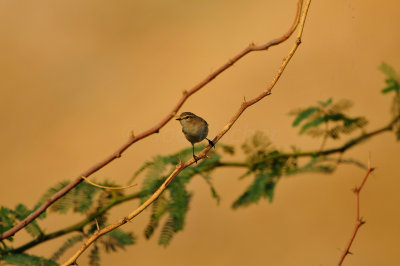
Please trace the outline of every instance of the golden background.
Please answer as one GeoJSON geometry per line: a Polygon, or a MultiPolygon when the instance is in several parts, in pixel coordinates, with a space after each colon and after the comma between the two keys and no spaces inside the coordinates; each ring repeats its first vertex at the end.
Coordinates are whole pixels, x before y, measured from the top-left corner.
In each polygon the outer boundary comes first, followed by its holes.
{"type": "MultiPolygon", "coordinates": [[[[0,140],[0,199],[1,205],[12,207],[21,201],[31,207],[47,188],[63,180],[71,180],[95,163],[106,157],[128,139],[131,130],[139,133],[155,125],[171,110],[185,89],[189,89],[252,42],[264,43],[286,32],[292,22],[296,8],[296,1],[177,1],[4,1],[0,1],[0,119],[1,123],[0,140]]],[[[195,178],[188,187],[194,192],[184,231],[177,234],[167,249],[157,245],[157,234],[149,242],[143,238],[143,229],[149,217],[148,210],[123,227],[139,236],[138,243],[125,251],[109,254],[102,253],[102,265],[336,265],[353,229],[355,212],[355,197],[350,189],[360,182],[366,171],[344,164],[333,175],[305,174],[282,179],[277,186],[273,203],[264,202],[234,211],[229,207],[252,179],[237,180],[243,170],[222,168],[213,174],[214,183],[223,200],[218,207],[203,179],[195,178]]],[[[309,106],[320,100],[347,98],[355,101],[351,115],[365,115],[370,121],[368,129],[373,130],[384,125],[390,120],[389,111],[392,97],[379,94],[384,85],[384,75],[376,69],[384,61],[400,70],[399,1],[312,1],[304,32],[303,42],[271,95],[246,111],[221,142],[238,146],[256,130],[261,130],[272,139],[276,147],[288,150],[292,144],[306,150],[318,148],[320,143],[306,136],[298,136],[298,130],[291,127],[292,118],[286,114],[293,108],[309,106]]],[[[345,155],[367,162],[369,151],[376,170],[370,177],[361,195],[361,214],[367,222],[361,229],[351,250],[354,254],[346,258],[345,265],[400,265],[399,169],[400,145],[391,133],[384,133],[348,151],[345,155]]],[[[250,54],[188,100],[180,111],[193,111],[210,123],[210,137],[221,130],[241,104],[244,96],[250,100],[267,86],[294,42],[293,38],[283,44],[268,51],[250,54]]],[[[144,161],[158,154],[169,154],[191,145],[183,137],[179,123],[171,121],[159,133],[135,144],[123,156],[94,175],[97,180],[112,179],[124,185],[144,161]]],[[[51,216],[41,225],[51,232],[80,219],[79,215],[51,216]]],[[[109,222],[118,220],[137,206],[137,200],[112,209],[109,222]]],[[[65,237],[29,250],[34,254],[49,256],[65,237]]],[[[29,238],[24,232],[16,236],[15,245],[23,243],[29,238]]],[[[87,253],[78,260],[79,265],[87,265],[87,253]]],[[[64,259],[77,250],[77,246],[65,254],[64,259]]],[[[240,152],[233,159],[244,159],[240,152]]]]}

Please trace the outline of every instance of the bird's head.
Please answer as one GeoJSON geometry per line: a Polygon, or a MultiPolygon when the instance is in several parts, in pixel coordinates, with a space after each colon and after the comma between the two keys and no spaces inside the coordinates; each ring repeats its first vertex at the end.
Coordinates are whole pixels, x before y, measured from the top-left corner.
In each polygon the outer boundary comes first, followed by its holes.
{"type": "Polygon", "coordinates": [[[194,114],[190,112],[184,112],[179,115],[179,116],[176,120],[180,121],[180,122],[182,125],[188,123],[192,122],[193,120],[194,119],[198,117],[194,114]]]}

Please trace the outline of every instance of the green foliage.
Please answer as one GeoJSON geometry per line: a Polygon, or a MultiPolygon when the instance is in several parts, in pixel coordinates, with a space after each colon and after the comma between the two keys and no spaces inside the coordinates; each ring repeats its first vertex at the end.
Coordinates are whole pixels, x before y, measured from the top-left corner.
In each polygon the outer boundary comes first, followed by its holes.
{"type": "MultiPolygon", "coordinates": [[[[162,228],[159,240],[159,244],[165,246],[169,244],[174,234],[180,231],[184,228],[186,214],[187,214],[191,193],[187,191],[186,186],[191,179],[196,175],[202,176],[206,181],[210,188],[212,196],[219,201],[219,196],[212,183],[210,175],[208,173],[218,166],[221,156],[214,149],[209,152],[210,158],[201,161],[197,164],[183,170],[175,180],[171,182],[167,189],[168,193],[164,193],[160,198],[153,203],[149,222],[144,231],[144,235],[148,239],[153,235],[159,224],[162,217],[167,216],[167,219],[162,228]]],[[[138,175],[145,172],[145,177],[142,183],[142,188],[140,194],[142,203],[149,197],[161,186],[165,179],[175,168],[178,163],[192,158],[192,148],[188,148],[177,153],[167,156],[155,156],[152,161],[147,161],[134,175],[135,179],[138,175]]],[[[233,154],[234,150],[231,146],[218,144],[218,148],[224,153],[233,154]]],[[[202,150],[206,146],[198,145],[194,148],[196,153],[202,150]]]]}
{"type": "Polygon", "coordinates": [[[92,266],[100,266],[100,258],[99,249],[97,245],[95,243],[91,249],[90,248],[89,259],[89,265],[92,266]]]}
{"type": "Polygon", "coordinates": [[[177,232],[183,229],[185,221],[185,217],[188,210],[189,203],[191,195],[186,189],[185,185],[185,181],[179,177],[172,181],[168,188],[169,192],[169,207],[168,205],[169,214],[172,219],[174,232],[177,232]]]}
{"type": "Polygon", "coordinates": [[[399,83],[400,79],[398,75],[394,69],[390,66],[384,62],[383,62],[379,68],[386,76],[386,81],[385,79],[386,87],[380,92],[384,93],[384,94],[389,92],[392,91],[398,92],[400,90],[400,86],[399,83]]]}
{"type": "Polygon", "coordinates": [[[381,92],[385,94],[394,91],[394,95],[392,104],[391,109],[392,116],[395,121],[394,125],[393,126],[397,140],[400,140],[400,119],[397,118],[400,116],[400,77],[393,68],[385,63],[381,63],[380,69],[386,76],[386,81],[385,79],[386,86],[381,92]]]}
{"type": "MultiPolygon", "coordinates": [[[[60,182],[54,186],[48,189],[42,196],[35,206],[34,209],[35,210],[41,206],[46,200],[65,187],[69,184],[69,181],[63,181],[61,182],[60,182]]],[[[45,212],[39,217],[42,219],[46,217],[46,212],[45,212]]]]}
{"type": "MultiPolygon", "coordinates": [[[[16,219],[17,219],[20,221],[21,221],[27,217],[31,212],[24,204],[18,204],[16,207],[14,214],[16,219]]],[[[33,221],[25,227],[23,228],[33,237],[37,237],[43,234],[43,233],[37,222],[38,221],[33,221]]]]}
{"type": "Polygon", "coordinates": [[[63,197],[55,202],[50,208],[51,211],[62,213],[66,213],[70,210],[73,210],[73,212],[82,213],[86,213],[91,206],[96,195],[103,190],[99,188],[85,182],[82,182],[63,197]]]}
{"type": "Polygon", "coordinates": [[[122,229],[118,228],[108,233],[100,239],[100,242],[103,246],[106,252],[115,252],[119,249],[123,249],[128,245],[132,245],[136,242],[136,237],[131,233],[124,232],[122,229]]]}
{"type": "Polygon", "coordinates": [[[269,198],[269,201],[272,202],[274,193],[274,189],[277,182],[273,181],[271,173],[265,172],[257,173],[253,182],[239,198],[233,203],[232,207],[235,209],[239,207],[247,206],[253,203],[257,203],[262,197],[269,198]]]}
{"type": "Polygon", "coordinates": [[[326,173],[324,174],[332,173],[335,169],[335,165],[331,163],[327,163],[327,158],[321,157],[317,157],[315,158],[311,158],[308,163],[302,166],[297,166],[293,168],[288,168],[285,174],[289,176],[289,175],[293,175],[303,173],[326,173]]]}
{"type": "Polygon", "coordinates": [[[320,110],[319,108],[315,107],[311,107],[303,110],[298,114],[292,125],[293,127],[297,126],[305,119],[306,119],[314,113],[320,110]]]}
{"type": "Polygon", "coordinates": [[[23,253],[21,254],[16,254],[8,255],[2,258],[5,262],[6,265],[28,266],[55,266],[60,265],[55,262],[51,260],[41,257],[23,253]]]}
{"type": "MultiPolygon", "coordinates": [[[[14,226],[18,221],[21,221],[27,217],[32,211],[27,208],[24,204],[18,204],[14,210],[3,206],[0,209],[0,232],[4,232],[8,230],[14,226]]],[[[43,233],[37,222],[38,221],[34,221],[23,228],[33,237],[38,237],[43,234],[43,233]]],[[[12,236],[6,240],[13,241],[12,236]]]]}
{"type": "Polygon", "coordinates": [[[162,217],[168,210],[168,202],[165,196],[161,195],[151,206],[151,212],[150,221],[146,228],[144,232],[146,239],[149,239],[153,234],[155,230],[158,226],[159,222],[162,217]]]}
{"type": "Polygon", "coordinates": [[[81,234],[77,235],[76,235],[69,238],[62,244],[56,252],[54,252],[50,259],[54,261],[58,261],[63,254],[70,248],[72,247],[77,243],[83,240],[83,235],[81,234]]]}
{"type": "Polygon", "coordinates": [[[316,137],[324,136],[326,138],[330,138],[335,139],[339,138],[341,134],[349,134],[358,129],[362,129],[367,124],[367,120],[363,117],[350,117],[344,113],[347,110],[353,105],[349,100],[342,100],[334,103],[331,97],[327,102],[318,102],[318,105],[291,111],[290,114],[296,116],[292,125],[294,127],[302,125],[299,134],[305,133],[311,136],[316,137]]]}
{"type": "MultiPolygon", "coordinates": [[[[11,219],[12,210],[9,209],[9,208],[2,206],[0,208],[0,232],[4,232],[8,230],[14,226],[14,223],[12,217],[11,219]]],[[[7,240],[11,241],[14,239],[11,237],[7,240]]]]}
{"type": "Polygon", "coordinates": [[[161,245],[165,247],[169,245],[172,238],[174,234],[174,222],[172,218],[173,217],[169,217],[162,229],[161,232],[158,244],[161,245]]]}
{"type": "MultiPolygon", "coordinates": [[[[232,206],[235,210],[240,207],[245,207],[258,202],[264,198],[268,198],[269,201],[272,202],[276,185],[280,178],[285,175],[287,176],[296,174],[313,172],[324,173],[331,173],[335,168],[334,164],[327,163],[327,158],[320,156],[312,157],[310,161],[302,165],[300,165],[296,156],[289,156],[273,147],[271,142],[262,132],[257,132],[241,146],[247,156],[248,170],[246,176],[254,174],[254,180],[241,195],[233,202],[232,206]]],[[[301,153],[296,148],[294,153],[301,153]]],[[[325,104],[325,105],[330,104],[328,100],[325,104]]]]}

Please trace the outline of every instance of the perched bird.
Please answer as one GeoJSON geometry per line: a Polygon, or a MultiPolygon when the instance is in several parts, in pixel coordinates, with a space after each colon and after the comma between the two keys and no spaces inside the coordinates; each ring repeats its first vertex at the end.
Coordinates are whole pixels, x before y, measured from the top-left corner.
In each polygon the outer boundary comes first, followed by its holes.
{"type": "Polygon", "coordinates": [[[215,148],[215,146],[213,142],[207,138],[208,132],[208,125],[206,121],[202,118],[190,112],[184,112],[176,119],[180,122],[182,126],[182,131],[189,142],[191,142],[193,150],[193,157],[197,164],[198,159],[195,155],[194,150],[194,144],[201,141],[205,139],[208,141],[211,146],[215,148]]]}

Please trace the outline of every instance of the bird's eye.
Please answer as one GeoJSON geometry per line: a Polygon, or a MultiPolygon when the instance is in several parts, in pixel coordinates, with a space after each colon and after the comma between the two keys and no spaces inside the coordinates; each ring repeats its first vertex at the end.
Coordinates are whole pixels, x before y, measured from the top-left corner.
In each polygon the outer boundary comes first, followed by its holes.
{"type": "Polygon", "coordinates": [[[189,119],[191,117],[187,116],[183,119],[189,119]]]}

